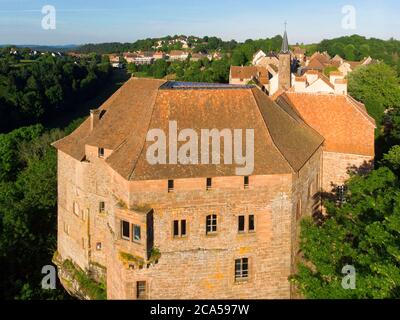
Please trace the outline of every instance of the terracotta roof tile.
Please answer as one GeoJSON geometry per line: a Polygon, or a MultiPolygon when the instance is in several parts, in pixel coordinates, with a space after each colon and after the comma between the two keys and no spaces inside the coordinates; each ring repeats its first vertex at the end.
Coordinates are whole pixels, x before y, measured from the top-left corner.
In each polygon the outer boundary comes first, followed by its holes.
{"type": "Polygon", "coordinates": [[[325,151],[344,153],[374,156],[374,136],[375,122],[360,105],[360,103],[356,103],[354,99],[349,96],[342,95],[298,93],[286,92],[276,100],[278,104],[290,104],[301,116],[305,121],[325,138],[325,151]]]}
{"type": "Polygon", "coordinates": [[[290,112],[274,103],[265,93],[254,87],[226,86],[192,87],[188,86],[183,89],[168,89],[172,86],[164,86],[160,89],[163,81],[132,78],[99,109],[107,111],[92,132],[90,128],[90,120],[86,120],[83,125],[67,137],[55,143],[55,147],[81,161],[84,157],[85,144],[108,148],[114,151],[106,160],[110,167],[127,180],[145,180],[175,178],[226,176],[235,175],[236,165],[190,165],[150,165],[146,158],[146,136],[149,129],[163,129],[167,134],[169,121],[176,120],[180,129],[191,128],[197,131],[201,129],[254,129],[255,137],[255,169],[253,174],[273,174],[297,172],[323,143],[323,138],[303,122],[294,111],[290,112]]]}
{"type": "Polygon", "coordinates": [[[251,79],[254,77],[258,77],[260,73],[262,77],[268,77],[268,72],[267,68],[263,67],[253,66],[231,66],[230,73],[232,78],[237,79],[251,79]]]}

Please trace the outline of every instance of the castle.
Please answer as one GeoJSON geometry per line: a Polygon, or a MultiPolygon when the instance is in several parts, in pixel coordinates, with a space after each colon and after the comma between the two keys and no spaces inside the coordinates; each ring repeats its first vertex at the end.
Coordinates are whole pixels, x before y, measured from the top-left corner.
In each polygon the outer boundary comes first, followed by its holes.
{"type": "MultiPolygon", "coordinates": [[[[98,109],[92,111],[84,123],[70,135],[54,143],[58,151],[58,238],[57,261],[61,281],[70,293],[78,293],[79,282],[64,267],[66,260],[78,270],[99,281],[106,280],[107,299],[262,299],[293,298],[295,291],[287,278],[295,272],[298,259],[299,219],[321,210],[320,194],[343,184],[348,177],[348,169],[369,166],[374,157],[374,136],[375,124],[363,105],[346,94],[331,92],[297,92],[293,90],[287,39],[286,34],[279,58],[279,91],[273,100],[258,86],[187,83],[132,78],[98,109]],[[227,164],[150,164],[146,157],[146,151],[149,146],[146,136],[152,128],[167,131],[170,121],[175,121],[181,130],[187,128],[195,129],[214,128],[221,132],[227,128],[254,129],[254,169],[251,175],[237,176],[234,166],[227,164]]],[[[89,293],[79,297],[90,299],[89,293]]]]}

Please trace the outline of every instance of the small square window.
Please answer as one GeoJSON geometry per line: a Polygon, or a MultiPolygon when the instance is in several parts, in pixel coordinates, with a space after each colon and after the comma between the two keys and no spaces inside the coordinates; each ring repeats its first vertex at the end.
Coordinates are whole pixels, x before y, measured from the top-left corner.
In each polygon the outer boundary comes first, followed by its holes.
{"type": "Polygon", "coordinates": [[[173,223],[173,233],[174,237],[178,237],[179,235],[179,221],[177,220],[176,219],[173,223]]]}
{"type": "Polygon", "coordinates": [[[101,251],[102,249],[102,244],[103,243],[100,242],[96,243],[96,249],[97,251],[101,251]]]}
{"type": "Polygon", "coordinates": [[[247,280],[248,278],[249,273],[248,266],[248,258],[243,258],[239,259],[236,259],[235,262],[235,281],[240,281],[247,280]]]}
{"type": "Polygon", "coordinates": [[[249,215],[248,219],[249,218],[248,228],[249,232],[253,232],[255,229],[255,222],[254,215],[249,215]]]}
{"type": "Polygon", "coordinates": [[[249,188],[249,178],[250,177],[246,176],[244,178],[244,188],[247,189],[249,188]]]}
{"type": "Polygon", "coordinates": [[[181,234],[182,238],[184,236],[186,236],[186,220],[181,220],[181,234]]]}
{"type": "Polygon", "coordinates": [[[210,234],[218,232],[217,231],[217,215],[208,215],[206,218],[206,234],[210,234]]]}
{"type": "Polygon", "coordinates": [[[122,220],[121,223],[121,238],[125,240],[130,240],[130,223],[122,220]]]}
{"type": "Polygon", "coordinates": [[[133,225],[133,241],[136,242],[140,242],[141,238],[141,227],[138,225],[133,225]]]}
{"type": "Polygon", "coordinates": [[[168,192],[170,193],[174,191],[174,180],[168,180],[168,192]]]}
{"type": "Polygon", "coordinates": [[[99,213],[104,213],[105,211],[105,203],[106,202],[102,201],[100,202],[99,203],[99,213]]]}
{"type": "Polygon", "coordinates": [[[186,220],[174,220],[173,223],[173,236],[176,238],[181,237],[185,237],[186,235],[186,220]]]}
{"type": "Polygon", "coordinates": [[[136,289],[137,294],[136,295],[137,299],[141,300],[146,298],[146,282],[144,281],[138,281],[136,284],[136,289]]]}
{"type": "Polygon", "coordinates": [[[206,185],[206,190],[211,190],[212,188],[212,178],[207,178],[206,185]]]}
{"type": "Polygon", "coordinates": [[[105,153],[104,148],[98,148],[98,157],[100,158],[104,158],[105,153]]]}
{"type": "Polygon", "coordinates": [[[238,219],[238,231],[240,232],[244,232],[245,230],[245,216],[239,216],[238,219]]]}

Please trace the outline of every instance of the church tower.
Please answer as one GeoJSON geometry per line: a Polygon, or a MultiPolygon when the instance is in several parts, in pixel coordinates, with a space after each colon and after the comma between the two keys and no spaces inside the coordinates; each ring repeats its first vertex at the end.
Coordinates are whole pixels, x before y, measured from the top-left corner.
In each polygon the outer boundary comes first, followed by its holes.
{"type": "Polygon", "coordinates": [[[291,86],[291,55],[289,49],[288,39],[286,30],[286,26],[285,29],[281,50],[279,54],[279,90],[284,90],[284,91],[288,90],[291,86]]]}

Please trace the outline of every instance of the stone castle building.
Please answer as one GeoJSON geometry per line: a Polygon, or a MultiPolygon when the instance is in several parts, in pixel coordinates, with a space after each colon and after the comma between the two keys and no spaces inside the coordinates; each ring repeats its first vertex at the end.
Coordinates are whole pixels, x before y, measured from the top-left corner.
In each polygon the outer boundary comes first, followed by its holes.
{"type": "MultiPolygon", "coordinates": [[[[79,283],[74,277],[78,272],[106,284],[107,299],[263,299],[292,298],[295,292],[287,278],[297,270],[299,219],[321,209],[320,193],[343,183],[348,177],[348,168],[364,166],[374,158],[374,122],[368,115],[363,105],[344,94],[282,92],[273,100],[256,86],[184,83],[132,78],[97,110],[93,110],[84,123],[70,135],[54,143],[58,151],[58,247],[56,259],[62,284],[72,293],[78,293],[79,283]],[[179,129],[254,129],[254,172],[248,176],[238,176],[232,164],[150,164],[145,155],[149,146],[146,137],[150,129],[160,129],[168,133],[170,121],[176,121],[179,129]],[[66,271],[65,265],[73,266],[75,272],[66,271]]],[[[286,88],[288,79],[283,77],[280,85],[286,88]]],[[[79,297],[93,298],[87,293],[79,297]]]]}

